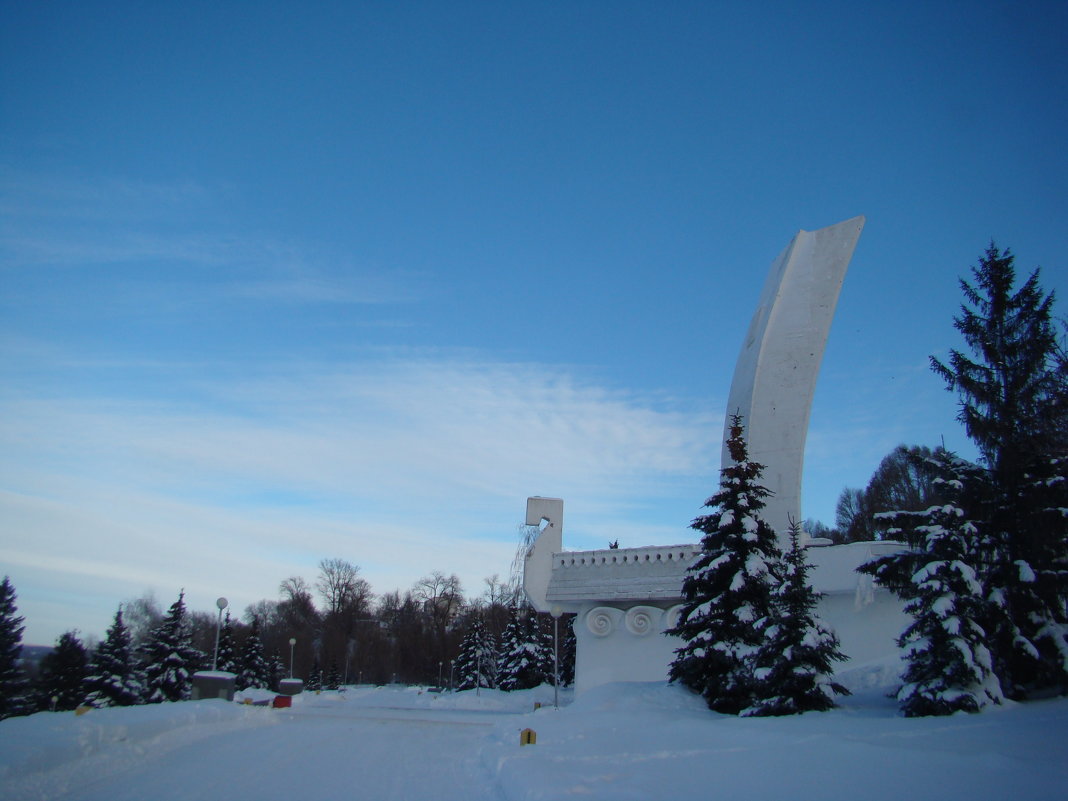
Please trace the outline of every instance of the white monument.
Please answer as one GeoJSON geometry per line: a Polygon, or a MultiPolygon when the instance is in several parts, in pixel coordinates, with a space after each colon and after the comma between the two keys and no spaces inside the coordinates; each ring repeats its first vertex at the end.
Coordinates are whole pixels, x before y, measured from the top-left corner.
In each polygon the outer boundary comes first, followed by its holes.
{"type": "Polygon", "coordinates": [[[800,231],[772,265],[736,364],[726,411],[722,464],[726,465],[730,458],[726,443],[731,414],[743,415],[749,458],[766,466],[761,483],[773,492],[764,511],[764,520],[782,535],[792,519],[800,522],[801,474],[810,413],[818,373],[842,283],[865,220],[861,216],[812,232],[800,231]]]}
{"type": "Polygon", "coordinates": [[[553,556],[562,551],[563,509],[563,499],[535,497],[529,497],[527,502],[525,525],[541,527],[541,532],[528,551],[524,566],[524,589],[532,606],[539,612],[551,612],[551,605],[547,595],[554,564],[553,556]]]}
{"type": "MultiPolygon", "coordinates": [[[[813,232],[800,231],[773,264],[736,365],[727,412],[743,414],[750,456],[765,465],[764,484],[774,492],[765,510],[765,520],[783,535],[790,519],[800,520],[800,490],[805,440],[817,375],[841,285],[865,219],[859,217],[813,232]]],[[[523,590],[539,612],[576,613],[576,691],[615,681],[664,681],[678,641],[663,633],[674,626],[685,572],[700,550],[697,544],[572,552],[563,550],[563,500],[534,497],[527,499],[526,525],[540,525],[541,531],[526,555],[523,590]]],[[[897,600],[854,569],[870,559],[900,550],[900,542],[867,542],[821,548],[812,540],[809,551],[814,589],[825,594],[818,609],[823,622],[837,632],[851,665],[882,662],[896,655],[895,639],[907,621],[897,600]]]]}

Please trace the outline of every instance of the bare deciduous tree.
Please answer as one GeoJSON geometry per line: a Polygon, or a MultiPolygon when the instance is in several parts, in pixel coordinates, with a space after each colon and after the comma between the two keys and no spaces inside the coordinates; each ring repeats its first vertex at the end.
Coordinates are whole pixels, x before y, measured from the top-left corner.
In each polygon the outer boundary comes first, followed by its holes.
{"type": "Polygon", "coordinates": [[[460,611],[463,605],[463,591],[461,581],[456,574],[447,576],[440,571],[435,571],[417,581],[413,588],[413,595],[424,604],[424,609],[431,619],[435,630],[442,632],[460,611]]]}
{"type": "Polygon", "coordinates": [[[281,582],[279,586],[279,592],[284,600],[293,601],[297,601],[303,604],[306,601],[310,603],[312,599],[311,588],[307,581],[302,576],[290,576],[281,582]]]}
{"type": "Polygon", "coordinates": [[[879,513],[894,511],[921,511],[939,500],[930,463],[931,451],[928,447],[899,445],[882,460],[864,490],[846,488],[840,496],[836,510],[836,524],[845,541],[853,541],[877,539],[882,531],[874,516],[879,513]]]}
{"type": "Polygon", "coordinates": [[[258,619],[261,628],[274,626],[278,618],[278,603],[275,601],[264,599],[247,606],[242,617],[246,623],[251,625],[254,619],[258,619]]]}
{"type": "Polygon", "coordinates": [[[372,594],[369,583],[359,575],[360,567],[340,558],[322,559],[319,564],[320,573],[315,585],[324,600],[326,615],[340,615],[345,613],[366,611],[372,594]]]}

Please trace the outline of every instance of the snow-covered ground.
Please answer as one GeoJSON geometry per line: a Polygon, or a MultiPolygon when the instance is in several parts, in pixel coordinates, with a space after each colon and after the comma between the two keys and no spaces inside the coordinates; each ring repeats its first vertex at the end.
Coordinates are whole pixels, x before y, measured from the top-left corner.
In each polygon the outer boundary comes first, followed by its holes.
{"type": "Polygon", "coordinates": [[[716,715],[685,690],[659,683],[605,685],[553,710],[551,688],[505,694],[491,690],[439,696],[412,688],[355,688],[345,692],[300,695],[291,709],[273,709],[215,700],[74,713],[45,713],[0,722],[0,799],[162,800],[291,801],[304,798],[419,799],[479,801],[575,798],[592,799],[866,799],[1063,799],[1068,797],[1068,699],[1007,705],[982,714],[905,720],[880,689],[859,692],[834,711],[787,718],[741,719],[716,715]],[[534,728],[537,744],[520,747],[520,730],[534,728]],[[534,712],[535,700],[548,705],[534,712]]]}

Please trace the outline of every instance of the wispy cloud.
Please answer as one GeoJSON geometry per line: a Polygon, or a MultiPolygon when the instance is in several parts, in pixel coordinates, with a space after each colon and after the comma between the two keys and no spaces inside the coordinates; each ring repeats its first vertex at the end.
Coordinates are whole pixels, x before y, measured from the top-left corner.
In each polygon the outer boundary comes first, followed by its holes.
{"type": "MultiPolygon", "coordinates": [[[[259,231],[241,231],[205,222],[221,216],[227,204],[240,203],[237,191],[230,187],[210,187],[188,182],[157,184],[108,177],[89,182],[0,171],[0,226],[0,253],[5,270],[140,268],[156,282],[156,289],[172,294],[182,291],[180,274],[195,269],[196,291],[199,297],[291,304],[364,304],[407,303],[417,299],[424,277],[404,271],[353,264],[351,258],[304,244],[286,242],[259,231]],[[159,282],[159,266],[181,266],[169,281],[159,282]]],[[[149,289],[141,282],[133,293],[141,303],[149,289]]]]}
{"type": "Polygon", "coordinates": [[[209,187],[193,181],[155,182],[110,176],[95,176],[91,179],[26,172],[0,166],[0,212],[10,219],[52,221],[59,217],[75,222],[106,224],[158,221],[208,203],[215,203],[220,194],[229,194],[229,190],[221,186],[209,187]]]}
{"type": "Polygon", "coordinates": [[[561,485],[626,495],[637,475],[654,491],[657,477],[692,474],[708,456],[702,432],[712,432],[713,421],[682,411],[665,410],[533,365],[416,362],[373,363],[290,374],[280,378],[200,382],[198,395],[211,402],[152,402],[118,398],[90,401],[68,399],[7,401],[2,430],[24,442],[34,442],[38,454],[73,447],[97,469],[114,469],[126,480],[145,483],[229,486],[237,479],[304,491],[372,498],[409,493],[429,482],[422,492],[438,496],[464,491],[510,496],[528,486],[561,485]]]}
{"type": "Polygon", "coordinates": [[[284,261],[274,271],[284,274],[275,277],[232,282],[222,289],[222,293],[238,298],[275,303],[298,304],[388,304],[412,302],[420,297],[418,276],[395,273],[388,276],[367,274],[355,278],[338,276],[307,268],[295,269],[284,261]]]}
{"type": "Polygon", "coordinates": [[[103,598],[106,588],[151,586],[164,598],[173,586],[186,586],[192,595],[228,592],[242,604],[273,595],[278,581],[293,572],[313,576],[317,559],[337,554],[363,565],[376,590],[404,587],[434,568],[459,573],[473,592],[484,575],[507,572],[526,495],[549,494],[577,500],[568,510],[577,532],[601,538],[623,526],[654,542],[686,539],[656,523],[643,532],[640,509],[683,495],[688,509],[694,505],[694,476],[708,475],[719,421],[702,411],[670,408],[584,382],[561,371],[538,365],[413,359],[282,370],[282,377],[216,379],[190,393],[189,400],[161,402],[132,397],[43,399],[26,387],[9,387],[0,403],[0,478],[9,491],[0,498],[0,513],[12,525],[0,548],[0,558],[14,570],[62,572],[100,596],[100,629],[120,598],[103,598]]]}

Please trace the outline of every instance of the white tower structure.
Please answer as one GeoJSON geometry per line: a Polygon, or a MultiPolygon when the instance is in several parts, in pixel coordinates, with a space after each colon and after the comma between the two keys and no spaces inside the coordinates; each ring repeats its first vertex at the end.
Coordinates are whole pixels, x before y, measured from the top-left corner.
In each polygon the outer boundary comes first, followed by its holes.
{"type": "Polygon", "coordinates": [[[763,518],[782,536],[792,519],[801,523],[801,481],[806,437],[818,373],[843,280],[866,219],[861,216],[812,232],[800,230],[772,265],[737,361],[729,396],[722,451],[722,466],[731,461],[726,444],[731,415],[738,413],[742,415],[749,458],[766,466],[761,483],[774,493],[767,501],[763,518]]]}
{"type": "Polygon", "coordinates": [[[563,499],[536,497],[527,498],[525,526],[539,526],[541,531],[526,555],[524,567],[524,590],[532,606],[539,612],[551,612],[551,605],[547,599],[548,588],[552,575],[553,555],[563,550],[562,542],[563,520],[563,499]]]}

